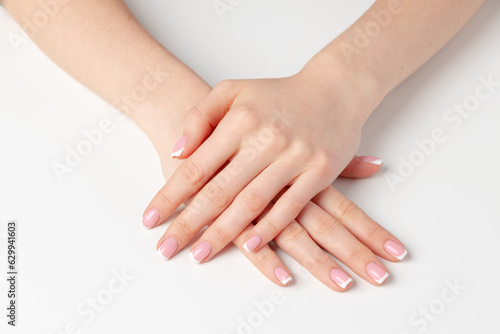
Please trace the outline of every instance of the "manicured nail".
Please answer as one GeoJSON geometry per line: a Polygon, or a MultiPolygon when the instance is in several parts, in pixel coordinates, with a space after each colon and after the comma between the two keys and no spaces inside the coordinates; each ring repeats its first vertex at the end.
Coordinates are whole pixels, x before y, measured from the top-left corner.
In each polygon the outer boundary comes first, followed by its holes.
{"type": "Polygon", "coordinates": [[[379,265],[375,263],[371,263],[367,266],[366,270],[369,276],[375,281],[379,284],[382,284],[389,276],[389,274],[379,265]]]}
{"type": "Polygon", "coordinates": [[[379,165],[379,166],[383,164],[383,160],[377,157],[367,156],[359,156],[359,158],[361,161],[377,165],[379,165]]]}
{"type": "Polygon", "coordinates": [[[254,235],[243,245],[244,249],[249,253],[253,251],[259,246],[262,241],[261,237],[257,235],[254,235]]]}
{"type": "Polygon", "coordinates": [[[209,243],[205,241],[202,241],[196,248],[191,251],[190,255],[193,260],[198,263],[199,263],[205,259],[210,253],[212,249],[209,243]]]}
{"type": "Polygon", "coordinates": [[[165,239],[161,245],[158,250],[158,254],[162,257],[168,260],[176,250],[178,248],[178,244],[175,238],[173,237],[167,237],[169,238],[165,239]]]}
{"type": "Polygon", "coordinates": [[[287,271],[280,267],[276,267],[274,271],[275,276],[278,278],[283,285],[285,285],[289,282],[292,281],[292,277],[290,275],[287,271]]]}
{"type": "Polygon", "coordinates": [[[153,208],[149,210],[148,211],[143,217],[142,220],[142,224],[145,228],[149,229],[153,227],[158,221],[160,217],[160,214],[158,210],[154,208],[153,208]]]}
{"type": "Polygon", "coordinates": [[[183,152],[188,139],[187,136],[182,136],[175,145],[173,149],[173,151],[171,155],[172,158],[179,157],[183,152]]]}
{"type": "Polygon", "coordinates": [[[403,260],[408,253],[406,249],[400,244],[392,240],[388,240],[384,245],[384,248],[389,254],[393,256],[399,260],[403,260]]]}
{"type": "Polygon", "coordinates": [[[333,269],[330,273],[330,278],[339,286],[343,289],[345,289],[353,280],[348,274],[341,270],[337,269],[333,269]]]}

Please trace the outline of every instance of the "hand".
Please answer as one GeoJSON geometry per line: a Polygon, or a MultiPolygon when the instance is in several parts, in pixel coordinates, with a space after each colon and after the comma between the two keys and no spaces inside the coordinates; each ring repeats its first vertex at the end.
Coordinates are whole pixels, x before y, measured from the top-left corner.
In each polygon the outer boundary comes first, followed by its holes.
{"type": "Polygon", "coordinates": [[[146,211],[154,209],[159,211],[158,221],[163,221],[187,199],[198,192],[194,199],[169,227],[165,235],[174,239],[180,249],[184,247],[203,227],[213,222],[193,248],[192,255],[196,261],[207,261],[238,235],[260,214],[282,189],[289,187],[272,208],[248,234],[244,247],[249,251],[255,251],[267,243],[292,222],[310,199],[329,186],[351,159],[359,144],[361,124],[356,111],[360,106],[342,92],[342,87],[349,86],[345,81],[335,89],[322,90],[322,84],[301,73],[293,77],[281,79],[226,82],[219,85],[191,110],[185,117],[185,135],[174,149],[173,155],[185,159],[203,142],[201,146],[182,164],[165,186],[155,197],[146,211]]]}
{"type": "MultiPolygon", "coordinates": [[[[295,221],[283,231],[274,239],[277,245],[299,262],[321,282],[336,291],[343,291],[351,286],[352,278],[327,254],[329,253],[342,262],[362,278],[374,285],[381,285],[389,275],[388,271],[376,255],[393,262],[400,261],[406,256],[407,252],[405,248],[399,240],[371,219],[359,208],[333,188],[329,187],[306,205],[295,221]]],[[[235,239],[235,243],[242,242],[245,237],[245,233],[235,239]]],[[[268,254],[270,262],[274,261],[278,262],[272,254],[268,254]]],[[[253,253],[245,253],[250,257],[253,253]]],[[[257,252],[262,252],[263,247],[257,252]]]]}
{"type": "MultiPolygon", "coordinates": [[[[336,263],[322,248],[342,261],[360,276],[372,284],[379,285],[387,269],[378,259],[376,255],[390,261],[401,261],[406,252],[399,240],[372,220],[360,209],[331,187],[324,191],[314,198],[315,203],[308,203],[297,219],[282,232],[274,240],[278,245],[324,284],[335,291],[344,291],[352,286],[352,277],[336,263]]],[[[258,250],[250,253],[246,252],[243,246],[245,238],[253,226],[251,223],[233,242],[254,265],[269,279],[277,285],[288,285],[292,277],[290,271],[268,244],[258,250]]],[[[376,173],[380,169],[380,165],[367,162],[376,159],[372,157],[355,157],[348,166],[340,175],[353,178],[366,177],[376,173]]],[[[163,236],[158,243],[157,248],[162,256],[168,258],[177,250],[177,245],[167,242],[163,245],[167,237],[163,236]]],[[[170,175],[175,167],[174,161],[170,159],[162,159],[162,165],[165,176],[170,175]]]]}

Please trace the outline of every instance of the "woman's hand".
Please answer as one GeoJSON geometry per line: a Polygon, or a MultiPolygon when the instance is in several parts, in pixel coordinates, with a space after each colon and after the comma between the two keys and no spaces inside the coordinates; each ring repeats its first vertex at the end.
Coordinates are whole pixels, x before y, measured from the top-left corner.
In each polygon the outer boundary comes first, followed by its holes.
{"type": "MultiPolygon", "coordinates": [[[[399,240],[371,219],[360,209],[330,186],[306,205],[295,221],[282,231],[274,240],[278,245],[324,284],[335,291],[344,291],[352,286],[352,277],[327,254],[330,253],[349,267],[358,275],[372,284],[379,285],[387,278],[387,270],[376,255],[390,261],[398,261],[403,259],[406,254],[406,250],[399,240]]],[[[271,281],[279,285],[288,285],[292,278],[292,274],[268,244],[256,251],[248,253],[244,249],[244,241],[254,225],[250,224],[232,241],[254,265],[271,281]]],[[[377,159],[373,157],[355,157],[340,176],[359,178],[371,175],[380,170],[380,165],[368,162],[377,159]]],[[[164,258],[168,258],[178,251],[177,244],[163,236],[157,246],[159,254],[164,258]]],[[[174,164],[172,160],[165,160],[163,164],[164,175],[170,175],[174,164]]],[[[272,207],[268,206],[266,213],[272,207]]]]}
{"type": "MultiPolygon", "coordinates": [[[[351,285],[352,279],[328,254],[329,253],[342,262],[359,276],[375,286],[383,283],[389,275],[386,268],[376,255],[389,261],[396,262],[401,260],[406,256],[407,251],[400,241],[370,218],[359,208],[333,188],[329,187],[314,198],[313,202],[309,202],[293,223],[283,231],[274,239],[277,245],[299,262],[319,280],[327,286],[337,291],[342,291],[351,285]]],[[[237,239],[244,239],[245,234],[237,239]]]]}
{"type": "Polygon", "coordinates": [[[186,114],[184,122],[185,134],[174,149],[173,156],[186,159],[146,209],[146,217],[151,210],[157,211],[156,221],[148,222],[150,227],[164,220],[192,195],[198,193],[182,213],[174,220],[165,233],[165,238],[173,238],[181,250],[204,226],[213,223],[193,246],[192,255],[196,262],[208,261],[246,228],[285,187],[289,187],[271,209],[247,235],[244,248],[249,252],[257,250],[277,236],[283,229],[293,221],[308,202],[317,194],[328,187],[354,156],[359,144],[362,124],[358,111],[367,105],[360,99],[353,99],[350,95],[354,84],[348,81],[348,76],[339,71],[337,86],[328,85],[307,72],[289,78],[260,80],[232,81],[223,82],[186,114]]]}

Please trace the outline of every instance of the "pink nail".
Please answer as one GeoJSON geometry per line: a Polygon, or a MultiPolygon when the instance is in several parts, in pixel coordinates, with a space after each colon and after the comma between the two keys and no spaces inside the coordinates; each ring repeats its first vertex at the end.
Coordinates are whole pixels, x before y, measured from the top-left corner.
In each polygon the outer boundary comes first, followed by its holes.
{"type": "Polygon", "coordinates": [[[158,254],[167,260],[169,259],[176,250],[178,246],[178,244],[175,238],[173,237],[167,237],[169,238],[165,239],[161,245],[158,250],[158,254]]]}
{"type": "Polygon", "coordinates": [[[337,269],[333,269],[330,273],[330,278],[339,286],[343,289],[345,289],[353,280],[348,274],[341,270],[337,269]]]}
{"type": "Polygon", "coordinates": [[[142,219],[142,223],[145,228],[152,228],[158,221],[160,217],[160,214],[158,210],[154,208],[151,209],[144,215],[142,219]]]}
{"type": "Polygon", "coordinates": [[[377,165],[379,165],[379,166],[383,164],[383,160],[377,157],[367,156],[359,156],[359,158],[361,161],[377,165]]]}
{"type": "Polygon", "coordinates": [[[204,241],[205,242],[201,242],[195,249],[194,248],[190,254],[191,257],[195,262],[199,263],[205,259],[210,253],[212,249],[211,248],[210,244],[208,242],[204,241]]]}
{"type": "Polygon", "coordinates": [[[274,271],[275,276],[278,278],[283,285],[285,285],[292,280],[292,278],[288,272],[282,268],[280,267],[276,267],[274,271]]]}
{"type": "Polygon", "coordinates": [[[254,235],[243,245],[244,249],[249,253],[253,251],[259,246],[262,241],[261,237],[257,235],[254,235]]]}
{"type": "Polygon", "coordinates": [[[187,136],[182,136],[175,145],[172,152],[171,156],[172,158],[179,157],[183,152],[185,148],[188,138],[187,136]]]}
{"type": "Polygon", "coordinates": [[[368,274],[373,280],[379,284],[381,284],[386,280],[389,275],[381,266],[375,263],[370,263],[369,265],[368,263],[366,270],[368,274]]]}
{"type": "Polygon", "coordinates": [[[389,240],[384,244],[384,248],[387,252],[388,253],[393,256],[399,260],[403,260],[408,253],[406,249],[400,244],[392,240],[389,240]]]}

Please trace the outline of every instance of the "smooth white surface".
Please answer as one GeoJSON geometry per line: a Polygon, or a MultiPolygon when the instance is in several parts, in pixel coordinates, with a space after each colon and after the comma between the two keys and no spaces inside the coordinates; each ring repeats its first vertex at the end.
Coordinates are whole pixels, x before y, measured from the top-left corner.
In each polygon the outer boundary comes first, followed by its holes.
{"type": "MultiPolygon", "coordinates": [[[[382,173],[362,181],[339,180],[334,185],[405,243],[410,253],[401,264],[387,263],[391,276],[382,287],[375,287],[354,276],[355,284],[348,293],[334,293],[305,273],[287,254],[279,253],[294,272],[294,284],[282,289],[267,281],[236,249],[231,249],[205,265],[194,264],[186,251],[166,262],[155,253],[155,244],[164,229],[144,230],[139,226],[141,212],[163,182],[157,158],[145,135],[132,122],[120,118],[110,107],[55,66],[29,40],[15,48],[10,40],[22,32],[4,10],[0,8],[0,233],[5,234],[7,219],[19,221],[19,328],[8,328],[8,333],[60,333],[74,321],[81,333],[373,333],[493,333],[498,331],[500,211],[500,87],[454,130],[442,115],[456,103],[463,103],[480,83],[478,77],[500,79],[500,2],[490,0],[474,19],[448,46],[388,97],[368,121],[359,153],[384,158],[382,173]],[[50,164],[64,159],[67,146],[75,147],[84,137],[81,131],[96,128],[104,117],[113,120],[114,130],[60,183],[50,164]],[[408,159],[417,149],[415,141],[427,138],[440,127],[447,139],[403,182],[391,189],[385,177],[397,172],[401,157],[408,159]],[[92,319],[85,304],[89,298],[110,296],[104,289],[120,287],[114,277],[123,270],[133,278],[92,319]],[[237,332],[242,319],[250,320],[256,327],[237,332]],[[278,301],[261,315],[257,303],[278,301]],[[448,288],[455,283],[467,287],[454,293],[448,288]],[[419,313],[423,308],[431,309],[428,321],[419,313]]],[[[358,18],[374,1],[263,1],[243,1],[221,21],[209,1],[127,1],[131,8],[151,33],[211,84],[227,78],[277,77],[295,73],[313,54],[358,18]]],[[[6,305],[6,280],[0,280],[0,303],[6,305]]],[[[1,239],[0,268],[6,268],[5,241],[1,239]]],[[[0,327],[3,334],[7,319],[2,310],[0,327]]]]}

